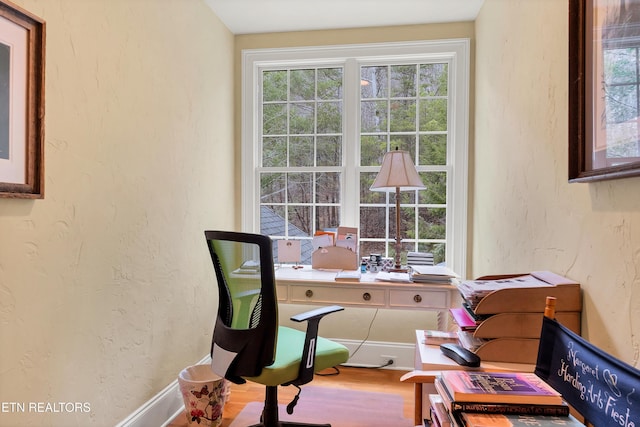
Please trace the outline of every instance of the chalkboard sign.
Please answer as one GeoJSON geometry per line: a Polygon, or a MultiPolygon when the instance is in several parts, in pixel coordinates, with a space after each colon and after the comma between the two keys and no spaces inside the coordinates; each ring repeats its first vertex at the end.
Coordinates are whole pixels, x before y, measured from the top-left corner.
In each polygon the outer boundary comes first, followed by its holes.
{"type": "Polygon", "coordinates": [[[597,348],[578,335],[563,326],[556,321],[545,317],[543,323],[537,362],[535,373],[563,395],[564,399],[592,424],[598,426],[640,427],[640,371],[597,348]]]}

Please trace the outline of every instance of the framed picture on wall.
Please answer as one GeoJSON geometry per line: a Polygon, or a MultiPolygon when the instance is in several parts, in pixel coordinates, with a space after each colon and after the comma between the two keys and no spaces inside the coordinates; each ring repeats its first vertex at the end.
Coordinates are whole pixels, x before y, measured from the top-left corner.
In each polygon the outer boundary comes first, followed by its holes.
{"type": "Polygon", "coordinates": [[[640,176],[640,0],[569,0],[569,181],[574,182],[592,181],[636,176],[640,176]]]}
{"type": "Polygon", "coordinates": [[[0,0],[0,197],[25,198],[44,198],[44,158],[43,154],[44,132],[45,21],[10,3],[0,0]]]}

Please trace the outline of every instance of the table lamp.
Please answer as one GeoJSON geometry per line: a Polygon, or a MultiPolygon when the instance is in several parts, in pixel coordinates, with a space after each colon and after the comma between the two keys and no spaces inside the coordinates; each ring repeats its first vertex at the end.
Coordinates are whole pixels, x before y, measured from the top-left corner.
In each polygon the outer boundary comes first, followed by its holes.
{"type": "Polygon", "coordinates": [[[419,175],[410,156],[409,152],[400,150],[388,151],[384,156],[381,168],[376,177],[370,189],[371,191],[388,192],[395,191],[396,213],[396,233],[395,256],[395,265],[392,272],[406,272],[407,270],[402,268],[401,263],[401,241],[400,218],[400,192],[405,191],[418,190],[426,188],[421,180],[419,175]]]}

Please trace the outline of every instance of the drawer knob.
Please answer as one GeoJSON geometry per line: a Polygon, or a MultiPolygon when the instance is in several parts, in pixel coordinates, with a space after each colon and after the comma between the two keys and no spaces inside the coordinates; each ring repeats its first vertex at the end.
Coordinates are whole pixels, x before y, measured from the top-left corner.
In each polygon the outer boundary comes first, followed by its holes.
{"type": "Polygon", "coordinates": [[[305,293],[306,297],[311,298],[313,295],[313,291],[311,290],[307,290],[305,293]]]}
{"type": "Polygon", "coordinates": [[[414,296],[413,299],[416,303],[418,303],[422,302],[422,296],[418,294],[414,296]]]}
{"type": "Polygon", "coordinates": [[[369,301],[371,300],[371,296],[370,293],[366,292],[362,296],[365,301],[369,301]]]}

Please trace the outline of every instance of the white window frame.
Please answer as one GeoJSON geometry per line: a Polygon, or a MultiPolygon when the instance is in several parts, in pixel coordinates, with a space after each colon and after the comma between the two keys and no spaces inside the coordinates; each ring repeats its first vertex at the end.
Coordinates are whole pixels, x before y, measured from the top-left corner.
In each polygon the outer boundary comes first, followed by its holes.
{"type": "MultiPolygon", "coordinates": [[[[359,79],[359,66],[374,63],[385,63],[432,58],[448,63],[449,81],[448,126],[447,157],[447,181],[446,255],[447,265],[462,277],[466,277],[468,180],[470,45],[469,39],[442,40],[349,45],[242,50],[242,124],[241,201],[242,229],[248,232],[259,232],[260,208],[258,175],[255,170],[260,165],[261,154],[257,148],[260,135],[259,107],[261,93],[259,89],[261,69],[278,66],[323,65],[344,65],[344,79],[359,79]]],[[[352,194],[358,195],[358,173],[369,168],[360,168],[359,151],[358,126],[345,127],[342,134],[347,145],[356,143],[355,149],[343,149],[344,162],[343,197],[352,194]]],[[[344,95],[345,122],[359,124],[360,111],[359,96],[355,87],[346,85],[344,95]]],[[[341,203],[341,217],[343,225],[359,224],[359,203],[341,203]]]]}

